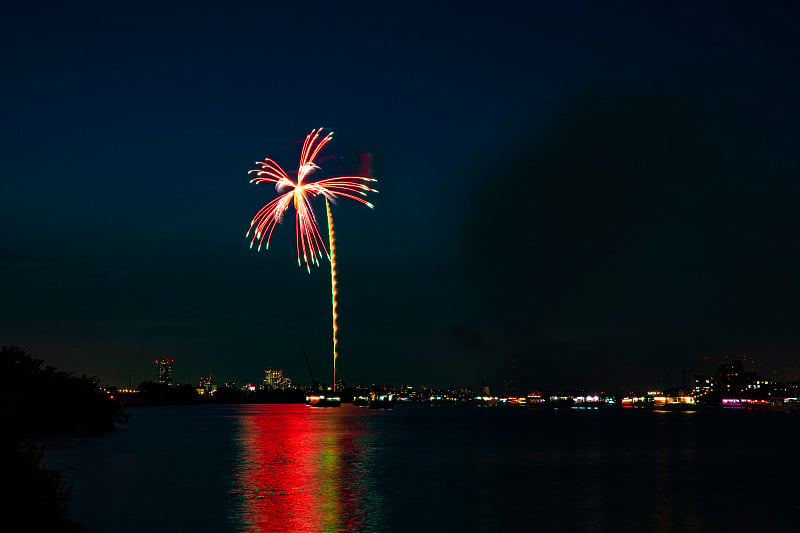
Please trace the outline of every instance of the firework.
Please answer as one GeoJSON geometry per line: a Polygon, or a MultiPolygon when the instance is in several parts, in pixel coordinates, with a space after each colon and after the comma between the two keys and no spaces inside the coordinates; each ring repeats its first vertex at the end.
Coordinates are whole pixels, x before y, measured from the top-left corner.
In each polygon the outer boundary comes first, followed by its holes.
{"type": "MultiPolygon", "coordinates": [[[[312,199],[321,195],[329,202],[335,202],[336,198],[343,197],[355,200],[371,208],[375,207],[365,199],[368,192],[378,192],[366,184],[377,180],[368,177],[360,176],[350,176],[332,177],[312,181],[308,180],[311,174],[320,168],[314,161],[324,146],[333,139],[333,131],[321,138],[322,128],[310,131],[306,137],[301,152],[295,181],[271,158],[256,162],[260,167],[249,172],[256,175],[250,183],[273,182],[279,195],[261,208],[252,220],[246,236],[252,236],[250,245],[251,249],[258,241],[258,251],[264,246],[268,250],[271,236],[277,224],[281,222],[288,208],[293,205],[295,211],[296,243],[298,266],[304,262],[309,273],[311,264],[319,266],[319,260],[324,256],[331,258],[319,228],[311,203],[312,199]]],[[[329,242],[333,238],[329,228],[329,242]]]]}
{"type": "Polygon", "coordinates": [[[273,182],[280,195],[261,208],[251,222],[247,237],[253,232],[250,248],[258,241],[259,252],[264,243],[267,250],[273,230],[292,204],[295,209],[297,260],[301,266],[301,253],[309,274],[311,264],[319,265],[319,260],[324,254],[330,261],[332,309],[333,371],[333,391],[336,386],[337,334],[337,293],[335,244],[333,218],[330,205],[338,197],[351,198],[373,209],[372,204],[364,199],[367,192],[378,192],[364,183],[377,181],[369,177],[357,176],[332,177],[313,181],[305,181],[311,173],[319,169],[314,160],[322,149],[332,138],[332,131],[320,139],[322,128],[310,131],[303,143],[295,182],[275,161],[268,159],[257,163],[261,168],[249,171],[256,174],[250,183],[273,182]],[[321,194],[325,199],[330,254],[321,235],[310,201],[321,194]]]}

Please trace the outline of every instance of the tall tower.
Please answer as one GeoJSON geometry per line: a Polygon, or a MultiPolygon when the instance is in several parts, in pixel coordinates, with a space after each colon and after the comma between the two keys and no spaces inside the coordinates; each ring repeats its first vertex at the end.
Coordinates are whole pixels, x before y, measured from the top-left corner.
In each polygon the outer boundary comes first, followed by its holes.
{"type": "Polygon", "coordinates": [[[155,361],[158,372],[158,382],[163,384],[172,385],[173,383],[173,368],[174,360],[172,359],[163,358],[163,359],[155,361]]]}

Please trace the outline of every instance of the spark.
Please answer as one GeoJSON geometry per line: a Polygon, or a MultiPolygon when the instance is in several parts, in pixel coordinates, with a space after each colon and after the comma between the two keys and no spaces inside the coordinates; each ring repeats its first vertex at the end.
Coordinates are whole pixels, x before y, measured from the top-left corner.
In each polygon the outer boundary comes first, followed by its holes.
{"type": "Polygon", "coordinates": [[[263,245],[268,251],[271,237],[278,223],[282,222],[284,216],[289,207],[293,205],[295,212],[296,242],[298,266],[304,263],[309,273],[312,264],[318,266],[323,255],[332,260],[320,231],[311,203],[312,199],[318,196],[325,197],[329,224],[329,241],[332,247],[332,226],[328,202],[334,202],[339,196],[360,202],[370,208],[374,208],[373,204],[365,199],[368,192],[378,192],[366,183],[378,181],[372,178],[361,176],[348,176],[332,177],[311,181],[306,181],[319,167],[314,161],[321,151],[333,138],[332,131],[321,137],[323,128],[313,130],[306,136],[301,152],[295,180],[275,161],[268,158],[255,163],[261,167],[248,172],[256,176],[249,181],[256,184],[264,182],[274,183],[277,192],[282,193],[262,207],[253,218],[246,237],[252,236],[250,248],[258,241],[257,251],[260,251],[263,245]]]}

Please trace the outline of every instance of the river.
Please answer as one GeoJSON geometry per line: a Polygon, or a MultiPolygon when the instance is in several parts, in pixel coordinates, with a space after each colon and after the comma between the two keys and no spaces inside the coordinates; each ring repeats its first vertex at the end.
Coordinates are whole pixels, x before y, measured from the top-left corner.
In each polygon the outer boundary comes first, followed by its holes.
{"type": "Polygon", "coordinates": [[[128,425],[107,436],[47,440],[44,466],[61,471],[72,488],[71,516],[91,532],[185,532],[466,531],[641,532],[762,531],[793,530],[798,522],[800,417],[794,413],[708,410],[689,413],[623,409],[561,410],[502,407],[402,406],[390,411],[346,406],[316,410],[303,405],[244,405],[133,407],[128,425]]]}

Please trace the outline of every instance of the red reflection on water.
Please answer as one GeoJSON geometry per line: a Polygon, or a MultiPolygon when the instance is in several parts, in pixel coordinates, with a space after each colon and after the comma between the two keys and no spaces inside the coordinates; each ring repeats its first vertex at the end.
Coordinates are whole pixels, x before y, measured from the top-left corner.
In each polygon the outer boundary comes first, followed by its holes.
{"type": "Polygon", "coordinates": [[[236,485],[232,492],[239,497],[239,507],[233,519],[246,531],[281,531],[304,532],[361,530],[370,507],[375,505],[374,495],[368,494],[365,472],[369,470],[363,458],[370,455],[361,438],[348,422],[349,413],[344,409],[320,409],[299,405],[250,406],[253,410],[242,413],[238,438],[240,453],[235,472],[236,485]]]}

